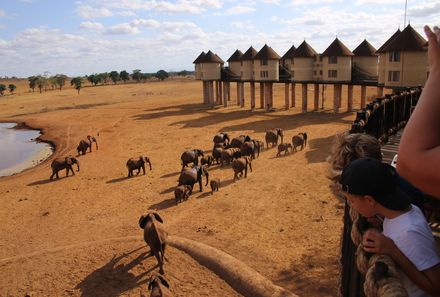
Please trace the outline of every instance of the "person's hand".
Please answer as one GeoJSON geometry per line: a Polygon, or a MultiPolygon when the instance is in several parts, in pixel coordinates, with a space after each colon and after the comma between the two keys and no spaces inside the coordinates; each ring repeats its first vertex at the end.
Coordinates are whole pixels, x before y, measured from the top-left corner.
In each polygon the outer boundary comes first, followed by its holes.
{"type": "Polygon", "coordinates": [[[390,255],[395,247],[394,242],[389,238],[385,236],[380,232],[376,229],[370,228],[364,234],[362,244],[363,242],[364,251],[368,252],[373,253],[385,254],[390,255]]]}
{"type": "Polygon", "coordinates": [[[424,29],[426,35],[428,39],[428,56],[429,64],[432,66],[431,71],[435,70],[440,71],[440,29],[436,26],[432,29],[434,30],[433,32],[429,26],[425,26],[424,29]]]}

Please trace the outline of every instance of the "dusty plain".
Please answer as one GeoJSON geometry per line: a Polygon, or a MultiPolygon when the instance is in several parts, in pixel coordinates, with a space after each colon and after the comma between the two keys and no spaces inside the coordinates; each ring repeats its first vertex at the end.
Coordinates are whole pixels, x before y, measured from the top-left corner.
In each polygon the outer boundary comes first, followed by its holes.
{"type": "MultiPolygon", "coordinates": [[[[325,110],[300,114],[300,85],[296,90],[296,107],[288,111],[284,110],[284,85],[280,84],[274,90],[276,112],[267,112],[262,110],[250,111],[247,86],[245,108],[237,107],[234,87],[229,107],[210,109],[202,104],[202,82],[182,79],[138,84],[123,84],[82,88],[80,95],[70,88],[60,91],[28,92],[25,83],[19,84],[15,95],[0,97],[0,120],[4,122],[21,122],[43,131],[43,138],[56,144],[56,153],[40,165],[13,176],[0,178],[0,296],[141,296],[148,296],[147,283],[150,275],[157,270],[155,258],[146,256],[149,250],[143,240],[143,232],[138,226],[138,217],[149,210],[156,210],[162,215],[169,233],[202,242],[232,255],[275,283],[301,296],[336,296],[338,292],[339,270],[339,250],[343,210],[342,203],[333,196],[329,187],[326,159],[335,134],[347,130],[355,116],[355,112],[346,112],[346,87],[344,88],[341,112],[334,115],[331,87],[326,90],[325,110]],[[213,136],[222,130],[234,137],[244,133],[264,141],[265,130],[277,127],[284,128],[286,141],[299,132],[308,132],[309,143],[303,151],[276,158],[276,149],[265,149],[253,164],[253,173],[233,184],[233,170],[229,167],[210,167],[210,177],[219,177],[222,181],[220,191],[211,196],[208,185],[200,194],[197,184],[189,200],[176,206],[173,192],[180,170],[180,155],[184,150],[196,148],[211,152],[213,136]],[[96,135],[100,149],[79,157],[81,169],[76,175],[49,181],[51,160],[56,156],[75,155],[78,142],[88,134],[96,135]],[[152,158],[153,171],[127,179],[126,160],[142,154],[152,158]]],[[[217,275],[182,252],[170,247],[166,253],[165,271],[175,296],[241,296],[217,275]]],[[[360,90],[356,87],[354,107],[359,108],[360,90]]],[[[313,109],[313,89],[309,86],[309,110],[313,109]]],[[[368,96],[374,96],[375,88],[368,88],[368,96]]]]}

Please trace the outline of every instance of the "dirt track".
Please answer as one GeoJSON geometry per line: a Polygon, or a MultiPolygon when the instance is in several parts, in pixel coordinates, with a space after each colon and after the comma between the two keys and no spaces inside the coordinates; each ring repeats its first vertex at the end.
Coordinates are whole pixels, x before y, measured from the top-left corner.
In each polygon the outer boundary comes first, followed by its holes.
{"type": "MultiPolygon", "coordinates": [[[[0,178],[1,219],[0,228],[0,296],[70,296],[138,296],[147,292],[147,280],[152,271],[157,271],[155,259],[144,255],[147,251],[137,224],[140,215],[150,209],[159,210],[170,233],[202,242],[232,255],[275,283],[301,296],[333,296],[337,295],[339,242],[342,220],[342,208],[329,189],[325,162],[334,133],[347,130],[354,117],[353,113],[334,114],[328,111],[300,114],[298,109],[266,113],[261,110],[250,112],[248,105],[244,110],[233,104],[229,108],[207,109],[201,103],[201,83],[190,81],[171,81],[162,83],[137,84],[83,88],[79,97],[72,89],[37,94],[25,93],[0,99],[0,121],[23,121],[32,127],[44,129],[44,138],[57,144],[56,157],[75,153],[77,143],[88,134],[98,135],[99,149],[80,157],[81,171],[74,176],[50,182],[50,160],[32,169],[11,177],[0,178]],[[227,131],[234,137],[245,133],[264,141],[265,130],[281,126],[285,131],[285,141],[289,141],[294,134],[306,131],[309,135],[309,143],[305,150],[283,157],[276,158],[276,149],[265,150],[253,164],[254,171],[247,178],[234,183],[232,168],[210,168],[210,175],[222,179],[220,191],[212,196],[206,190],[200,194],[197,187],[188,201],[175,206],[173,192],[180,169],[180,155],[185,149],[198,148],[211,151],[213,135],[220,131],[227,131]],[[134,178],[126,179],[125,160],[142,154],[150,156],[154,169],[134,178]]],[[[165,271],[176,296],[239,296],[226,282],[182,252],[169,247],[165,271]]],[[[275,107],[283,107],[283,88],[275,89],[275,107]]],[[[330,109],[332,102],[327,98],[326,108],[330,109]]]]}

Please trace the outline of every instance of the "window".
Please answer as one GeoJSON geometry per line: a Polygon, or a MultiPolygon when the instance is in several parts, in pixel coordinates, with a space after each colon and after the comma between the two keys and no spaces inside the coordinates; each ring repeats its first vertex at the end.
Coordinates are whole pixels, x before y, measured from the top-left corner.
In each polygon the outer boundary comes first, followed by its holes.
{"type": "Polygon", "coordinates": [[[263,78],[268,78],[268,71],[260,71],[260,77],[263,78]]]}
{"type": "Polygon", "coordinates": [[[317,73],[316,69],[315,71],[314,69],[314,75],[318,74],[317,73]]]}
{"type": "Polygon", "coordinates": [[[393,82],[398,82],[400,79],[400,71],[389,71],[388,74],[388,81],[393,82]]]}
{"type": "Polygon", "coordinates": [[[322,62],[323,61],[323,57],[321,56],[319,56],[319,61],[322,62]]]}
{"type": "Polygon", "coordinates": [[[323,71],[321,69],[319,72],[320,75],[323,75],[323,71]]]}
{"type": "Polygon", "coordinates": [[[291,61],[291,65],[294,65],[294,58],[292,58],[291,61]]]}
{"type": "Polygon", "coordinates": [[[394,51],[389,53],[389,62],[399,62],[400,60],[400,52],[398,51],[394,51]]]}
{"type": "Polygon", "coordinates": [[[260,65],[268,65],[268,60],[263,59],[261,60],[260,61],[260,65]]]}
{"type": "Polygon", "coordinates": [[[331,78],[336,78],[337,76],[337,70],[328,70],[328,77],[331,78]]]}
{"type": "Polygon", "coordinates": [[[329,56],[328,59],[328,64],[337,64],[337,56],[329,56]]]}

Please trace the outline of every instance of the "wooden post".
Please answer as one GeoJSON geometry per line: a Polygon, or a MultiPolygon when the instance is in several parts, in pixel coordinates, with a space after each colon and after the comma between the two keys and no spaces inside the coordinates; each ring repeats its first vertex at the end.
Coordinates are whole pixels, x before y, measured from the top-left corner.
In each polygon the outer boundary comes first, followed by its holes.
{"type": "Polygon", "coordinates": [[[307,95],[307,83],[303,83],[302,86],[302,112],[305,113],[307,112],[307,106],[308,100],[307,95]]]}
{"type": "Polygon", "coordinates": [[[251,110],[254,110],[255,108],[255,82],[251,81],[253,82],[250,82],[250,88],[251,104],[251,110]]]}
{"type": "Polygon", "coordinates": [[[228,90],[227,92],[228,86],[228,82],[224,82],[223,85],[223,106],[226,107],[228,106],[228,90]]]}
{"type": "Polygon", "coordinates": [[[269,105],[271,109],[273,106],[273,83],[268,83],[269,87],[269,105]]]}
{"type": "Polygon", "coordinates": [[[245,87],[244,82],[241,83],[240,94],[240,106],[243,107],[245,106],[245,89],[244,91],[245,87]]]}
{"type": "Polygon", "coordinates": [[[260,82],[260,107],[261,109],[265,109],[266,108],[264,103],[265,99],[264,101],[265,93],[265,86],[263,82],[260,82]]]}
{"type": "Polygon", "coordinates": [[[349,84],[351,85],[348,85],[348,89],[347,96],[348,100],[347,105],[347,111],[352,111],[353,107],[353,85],[349,84]]]}
{"type": "Polygon", "coordinates": [[[218,102],[220,105],[223,104],[223,91],[222,87],[223,85],[222,81],[217,82],[219,83],[219,102],[218,102]]]}
{"type": "Polygon", "coordinates": [[[341,83],[338,88],[338,107],[341,108],[342,100],[342,89],[343,85],[341,83]]]}
{"type": "Polygon", "coordinates": [[[231,89],[230,84],[231,86],[230,82],[227,82],[227,100],[230,101],[231,101],[231,89]]]}
{"type": "Polygon", "coordinates": [[[215,103],[214,105],[219,102],[219,82],[217,81],[214,82],[215,88],[215,103]]]}
{"type": "Polygon", "coordinates": [[[291,96],[291,107],[295,107],[296,95],[296,83],[292,83],[291,96]]]}
{"type": "Polygon", "coordinates": [[[314,111],[318,111],[319,107],[319,84],[314,84],[314,111]]]}
{"type": "Polygon", "coordinates": [[[334,100],[333,105],[334,109],[334,113],[338,113],[339,109],[339,84],[334,84],[333,86],[334,100]]]}
{"type": "Polygon", "coordinates": [[[203,91],[202,89],[203,95],[203,104],[206,105],[207,103],[207,97],[206,82],[204,81],[202,81],[203,91]]]}
{"type": "Polygon", "coordinates": [[[377,95],[378,99],[379,97],[383,97],[383,90],[384,88],[380,86],[378,86],[377,89],[377,95]]]}
{"type": "Polygon", "coordinates": [[[289,99],[290,94],[289,89],[290,83],[285,83],[285,109],[288,110],[289,110],[289,106],[290,102],[289,103],[290,99],[289,101],[290,97],[289,99]]]}
{"type": "Polygon", "coordinates": [[[237,106],[241,105],[240,104],[240,82],[237,82],[236,87],[237,98],[236,101],[237,106]]]}
{"type": "Polygon", "coordinates": [[[360,108],[364,108],[366,105],[366,86],[362,85],[361,88],[361,104],[360,108]]]}

